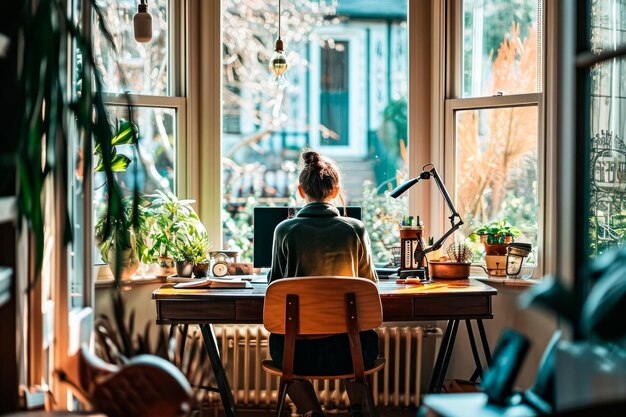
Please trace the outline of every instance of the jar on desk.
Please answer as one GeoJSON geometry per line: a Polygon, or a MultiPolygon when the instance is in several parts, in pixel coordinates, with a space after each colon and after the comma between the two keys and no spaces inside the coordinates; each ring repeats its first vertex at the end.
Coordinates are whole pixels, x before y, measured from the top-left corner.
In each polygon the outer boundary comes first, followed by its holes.
{"type": "Polygon", "coordinates": [[[423,237],[423,228],[420,224],[419,226],[401,226],[399,230],[401,245],[401,255],[400,270],[407,270],[420,268],[426,266],[426,261],[424,255],[416,257],[414,255],[416,250],[418,251],[418,255],[420,255],[419,251],[423,251],[426,247],[423,237]]]}

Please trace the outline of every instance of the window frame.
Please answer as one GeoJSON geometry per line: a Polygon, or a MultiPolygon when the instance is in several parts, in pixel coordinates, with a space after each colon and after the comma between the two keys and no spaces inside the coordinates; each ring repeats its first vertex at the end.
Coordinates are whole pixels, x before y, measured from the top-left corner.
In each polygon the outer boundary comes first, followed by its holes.
{"type": "Polygon", "coordinates": [[[103,99],[105,106],[128,106],[129,99],[133,108],[149,107],[174,109],[176,113],[176,154],[174,170],[176,177],[174,191],[177,194],[186,189],[190,168],[186,158],[188,145],[187,140],[187,134],[186,67],[185,63],[186,39],[185,33],[187,1],[169,0],[168,5],[168,90],[167,95],[149,95],[130,93],[126,94],[114,93],[103,93],[103,99]]]}
{"type": "MultiPolygon", "coordinates": [[[[188,101],[188,144],[189,162],[204,154],[205,160],[200,169],[190,171],[186,192],[198,200],[198,212],[201,220],[205,225],[213,246],[222,248],[223,240],[221,212],[222,208],[221,136],[222,132],[222,1],[189,1],[187,13],[188,69],[187,75],[188,101]]],[[[436,22],[443,16],[444,0],[425,2],[418,0],[408,0],[408,43],[425,46],[409,50],[409,86],[408,95],[409,117],[408,135],[409,147],[409,177],[418,176],[423,164],[432,160],[430,137],[434,135],[438,126],[443,126],[443,113],[430,94],[433,86],[443,85],[438,69],[443,67],[438,63],[442,60],[438,45],[442,45],[443,35],[432,32],[440,27],[436,22]],[[431,63],[431,50],[436,55],[437,65],[431,63]]],[[[409,193],[409,213],[423,213],[424,222],[440,223],[439,218],[429,213],[442,202],[430,202],[430,187],[423,187],[418,193],[413,190],[409,193]]],[[[433,231],[437,230],[438,225],[433,224],[433,231]]]]}
{"type": "Polygon", "coordinates": [[[540,26],[538,32],[542,48],[540,65],[538,69],[538,83],[542,90],[537,92],[462,98],[463,71],[462,63],[463,45],[463,15],[462,0],[447,0],[446,9],[446,19],[447,49],[445,79],[446,79],[444,108],[445,127],[442,132],[443,142],[443,171],[451,197],[455,200],[456,188],[456,112],[465,111],[519,107],[536,106],[538,113],[537,137],[538,141],[538,173],[539,177],[537,195],[538,202],[537,231],[538,246],[536,250],[536,262],[533,278],[540,277],[553,268],[551,263],[546,263],[546,259],[552,251],[547,244],[547,237],[552,234],[545,227],[554,220],[553,201],[548,202],[548,191],[553,189],[549,179],[554,172],[553,164],[547,164],[548,156],[554,154],[551,150],[553,145],[546,135],[546,100],[545,85],[546,64],[545,55],[547,38],[546,33],[546,0],[540,0],[540,26]]]}
{"type": "MultiPolygon", "coordinates": [[[[186,46],[187,38],[186,33],[187,1],[168,0],[168,88],[167,95],[151,95],[131,93],[126,94],[106,92],[102,94],[104,105],[108,107],[126,107],[130,104],[133,109],[148,108],[155,108],[174,109],[176,116],[175,136],[174,193],[186,199],[189,195],[187,189],[192,168],[188,162],[188,136],[187,97],[186,46]]],[[[93,276],[92,282],[102,279],[112,279],[112,271],[106,266],[98,269],[88,276],[93,276]]],[[[95,258],[92,263],[97,267],[103,265],[97,264],[95,258]]],[[[85,288],[94,287],[86,282],[85,288]]],[[[91,223],[95,225],[95,218],[91,218],[91,223]]],[[[93,21],[90,30],[94,30],[93,21]]],[[[89,200],[93,199],[90,192],[89,200]]]]}

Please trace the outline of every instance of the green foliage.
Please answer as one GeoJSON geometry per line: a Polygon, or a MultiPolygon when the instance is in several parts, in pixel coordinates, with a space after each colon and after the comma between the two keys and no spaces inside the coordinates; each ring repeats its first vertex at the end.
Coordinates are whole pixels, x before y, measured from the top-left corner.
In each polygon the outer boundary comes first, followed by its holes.
{"type": "MultiPolygon", "coordinates": [[[[128,121],[122,120],[115,136],[111,140],[110,155],[108,159],[111,161],[111,169],[116,172],[121,172],[125,171],[132,160],[127,156],[122,154],[118,154],[116,146],[125,145],[136,145],[138,142],[138,127],[133,123],[128,121]]],[[[96,172],[104,171],[105,167],[102,152],[102,148],[99,143],[95,148],[94,153],[98,158],[98,163],[94,170],[96,172]]]]}
{"type": "Polygon", "coordinates": [[[146,211],[147,201],[140,199],[139,204],[135,206],[133,197],[125,197],[122,201],[123,210],[121,216],[115,218],[111,221],[108,235],[105,230],[107,223],[108,210],[104,210],[100,213],[95,228],[95,240],[100,250],[103,261],[110,262],[109,255],[111,248],[122,251],[129,249],[131,250],[131,257],[135,257],[146,250],[145,237],[147,234],[146,211]],[[137,215],[135,218],[135,211],[136,210],[137,215]],[[134,222],[136,217],[137,223],[134,222]]]}
{"type": "Polygon", "coordinates": [[[506,218],[504,218],[484,225],[475,231],[473,235],[486,236],[487,244],[504,244],[507,236],[515,237],[520,235],[521,231],[517,227],[510,224],[506,218]]]}
{"type": "Polygon", "coordinates": [[[401,99],[389,101],[383,112],[383,125],[381,129],[381,137],[385,143],[388,152],[392,155],[400,155],[399,144],[401,140],[407,142],[408,133],[407,100],[406,98],[399,98],[401,99]]]}
{"type": "Polygon", "coordinates": [[[238,250],[243,261],[253,260],[253,208],[261,204],[255,196],[249,196],[244,205],[238,206],[238,209],[230,211],[223,208],[222,213],[224,236],[224,241],[227,247],[232,250],[238,250]]]}
{"type": "Polygon", "coordinates": [[[383,194],[378,194],[377,190],[373,183],[369,181],[365,181],[363,185],[362,219],[370,238],[373,258],[375,262],[382,262],[389,263],[392,259],[391,247],[395,246],[399,246],[399,237],[398,226],[402,218],[405,216],[408,205],[405,197],[394,199],[389,196],[390,192],[388,191],[383,194]]]}
{"type": "MultiPolygon", "coordinates": [[[[99,166],[106,176],[108,207],[102,229],[102,237],[108,238],[119,222],[124,222],[125,212],[122,201],[122,193],[114,174],[115,168],[121,168],[126,164],[124,158],[118,157],[116,161],[112,143],[114,136],[109,123],[102,96],[102,81],[95,62],[90,43],[83,35],[80,28],[69,14],[67,4],[59,0],[22,2],[22,11],[18,16],[18,38],[14,40],[18,51],[17,80],[5,80],[17,83],[17,94],[21,99],[16,102],[18,149],[15,158],[18,186],[18,220],[25,223],[33,237],[35,276],[39,277],[43,261],[45,229],[42,200],[46,183],[53,173],[57,184],[67,184],[70,163],[68,153],[70,127],[75,128],[72,136],[81,138],[84,149],[91,149],[92,143],[101,149],[101,160],[99,166]],[[74,50],[82,64],[76,67],[79,90],[74,97],[67,97],[67,75],[68,45],[74,50]]],[[[80,154],[82,170],[76,173],[82,177],[92,175],[91,151],[80,154]]],[[[66,218],[64,241],[71,241],[71,226],[68,213],[58,213],[66,218]]],[[[100,26],[103,35],[115,48],[112,37],[105,26],[100,26]]],[[[91,0],[91,5],[96,14],[103,14],[95,0],[91,0]]]]}
{"type": "Polygon", "coordinates": [[[174,255],[174,259],[180,262],[207,263],[208,261],[208,251],[211,245],[208,240],[208,235],[206,232],[195,229],[190,230],[187,227],[187,231],[183,233],[179,230],[179,236],[176,240],[176,247],[174,255]]]}
{"type": "Polygon", "coordinates": [[[169,256],[176,257],[178,252],[178,240],[184,237],[196,238],[206,232],[198,216],[191,205],[195,200],[179,200],[175,195],[157,190],[155,194],[143,196],[151,202],[146,212],[149,219],[148,238],[151,242],[150,247],[146,247],[141,254],[143,263],[155,263],[159,256],[169,256]]]}

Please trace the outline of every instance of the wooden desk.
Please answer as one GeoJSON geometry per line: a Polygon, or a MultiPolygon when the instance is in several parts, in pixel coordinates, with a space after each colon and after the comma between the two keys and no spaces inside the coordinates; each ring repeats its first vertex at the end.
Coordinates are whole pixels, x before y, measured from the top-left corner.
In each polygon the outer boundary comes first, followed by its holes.
{"type": "MultiPolygon", "coordinates": [[[[383,321],[388,322],[409,322],[439,320],[449,320],[436,361],[431,382],[430,391],[436,392],[440,390],[449,362],[460,320],[466,320],[472,350],[477,367],[476,375],[482,373],[470,321],[477,321],[484,352],[489,363],[490,355],[482,320],[493,318],[491,297],[497,294],[497,290],[477,280],[467,280],[449,280],[423,285],[407,285],[383,280],[378,284],[383,310],[383,321]]],[[[262,323],[264,297],[268,283],[253,281],[253,289],[174,289],[172,284],[166,284],[154,291],[152,297],[156,302],[157,324],[200,324],[205,345],[217,382],[227,416],[232,417],[237,415],[229,384],[222,366],[212,325],[221,323],[230,324],[245,324],[262,323]]]]}

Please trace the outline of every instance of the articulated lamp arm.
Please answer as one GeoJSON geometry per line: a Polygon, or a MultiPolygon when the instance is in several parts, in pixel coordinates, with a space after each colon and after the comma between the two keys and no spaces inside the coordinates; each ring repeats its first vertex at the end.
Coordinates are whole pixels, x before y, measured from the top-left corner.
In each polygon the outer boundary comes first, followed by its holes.
{"type": "Polygon", "coordinates": [[[395,188],[391,193],[391,197],[396,198],[398,197],[422,179],[427,180],[433,178],[449,209],[451,213],[449,217],[451,228],[447,231],[431,246],[421,251],[424,254],[428,253],[441,248],[445,240],[464,223],[456,209],[448,192],[433,164],[428,164],[423,167],[423,170],[418,177],[409,180],[395,188]],[[430,166],[430,169],[425,169],[430,166]]]}

